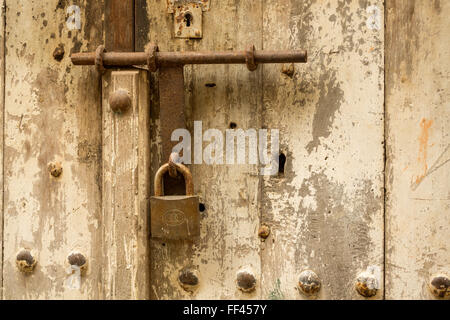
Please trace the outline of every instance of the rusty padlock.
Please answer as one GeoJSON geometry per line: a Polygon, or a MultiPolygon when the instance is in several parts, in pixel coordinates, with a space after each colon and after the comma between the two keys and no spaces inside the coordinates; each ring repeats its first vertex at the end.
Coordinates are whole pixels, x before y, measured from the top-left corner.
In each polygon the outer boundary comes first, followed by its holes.
{"type": "Polygon", "coordinates": [[[163,196],[163,176],[169,169],[169,164],[165,164],[157,171],[154,182],[155,192],[155,196],[151,197],[150,201],[151,209],[151,236],[154,238],[171,239],[176,240],[187,239],[200,235],[199,197],[193,195],[194,191],[194,187],[191,173],[187,167],[182,164],[177,163],[175,164],[177,171],[183,174],[185,181],[186,195],[177,195],[163,196]]]}

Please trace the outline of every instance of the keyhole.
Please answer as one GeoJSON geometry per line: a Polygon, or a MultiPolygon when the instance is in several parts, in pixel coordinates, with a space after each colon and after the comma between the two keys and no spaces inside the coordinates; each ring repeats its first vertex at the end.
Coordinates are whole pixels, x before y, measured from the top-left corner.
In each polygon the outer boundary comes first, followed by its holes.
{"type": "Polygon", "coordinates": [[[185,22],[187,27],[190,27],[192,22],[192,18],[193,18],[191,14],[190,13],[186,13],[184,17],[185,22]]]}
{"type": "Polygon", "coordinates": [[[286,157],[285,154],[281,153],[279,156],[279,167],[278,171],[280,175],[284,174],[286,161],[286,157]]]}

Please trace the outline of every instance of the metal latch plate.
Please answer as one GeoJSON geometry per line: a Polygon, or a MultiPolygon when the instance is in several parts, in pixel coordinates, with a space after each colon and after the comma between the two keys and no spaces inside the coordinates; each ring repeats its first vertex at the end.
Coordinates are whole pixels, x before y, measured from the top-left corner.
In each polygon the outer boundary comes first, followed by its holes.
{"type": "Polygon", "coordinates": [[[167,0],[167,5],[168,13],[174,13],[177,6],[185,5],[194,3],[199,5],[202,9],[202,11],[208,11],[210,8],[210,0],[167,0]]]}
{"type": "Polygon", "coordinates": [[[202,12],[210,9],[210,0],[167,0],[168,8],[168,12],[174,14],[174,30],[176,38],[202,38],[203,34],[202,29],[202,12]]]}

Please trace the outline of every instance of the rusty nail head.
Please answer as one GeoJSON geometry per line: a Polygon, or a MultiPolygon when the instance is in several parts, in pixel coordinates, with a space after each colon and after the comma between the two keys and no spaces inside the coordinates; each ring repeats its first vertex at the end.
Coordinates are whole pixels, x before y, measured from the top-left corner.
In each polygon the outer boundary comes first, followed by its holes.
{"type": "Polygon", "coordinates": [[[179,272],[178,279],[178,280],[181,286],[185,291],[192,292],[197,288],[199,284],[199,280],[198,271],[194,269],[188,268],[184,268],[179,272]]]}
{"type": "Polygon", "coordinates": [[[60,61],[63,59],[65,52],[63,45],[58,45],[60,46],[56,47],[53,53],[53,56],[55,60],[60,61]]]}
{"type": "Polygon", "coordinates": [[[282,73],[287,75],[288,76],[292,78],[292,77],[294,74],[295,69],[294,68],[294,64],[292,63],[290,64],[283,64],[282,69],[282,73]]]}
{"type": "Polygon", "coordinates": [[[37,262],[30,251],[26,249],[23,249],[17,254],[16,259],[16,264],[19,270],[24,273],[29,273],[33,272],[37,262]]]}
{"type": "Polygon", "coordinates": [[[379,287],[379,284],[377,279],[374,275],[367,272],[362,272],[357,278],[355,286],[356,291],[362,296],[368,298],[372,297],[376,295],[379,287]]]}
{"type": "Polygon", "coordinates": [[[111,95],[109,99],[109,103],[111,108],[113,112],[120,114],[122,114],[126,112],[131,106],[132,102],[131,103],[131,98],[127,90],[123,89],[119,89],[114,92],[111,95]]]}
{"type": "Polygon", "coordinates": [[[75,266],[80,268],[81,271],[85,270],[87,266],[87,260],[85,256],[79,252],[71,252],[68,256],[67,258],[68,262],[71,266],[75,266]]]}
{"type": "Polygon", "coordinates": [[[450,280],[447,276],[443,275],[439,275],[434,277],[430,280],[429,287],[433,295],[438,298],[445,298],[450,297],[450,280]]]}
{"type": "Polygon", "coordinates": [[[267,239],[270,234],[270,227],[268,225],[264,224],[262,225],[261,225],[258,232],[258,236],[262,239],[264,240],[267,239]]]}
{"type": "Polygon", "coordinates": [[[237,273],[237,285],[240,290],[247,293],[250,292],[254,291],[256,286],[256,279],[252,272],[248,270],[242,270],[237,273]]]}
{"type": "Polygon", "coordinates": [[[60,177],[62,173],[62,168],[61,163],[57,162],[49,164],[48,168],[50,172],[51,175],[56,178],[60,177]]]}
{"type": "Polygon", "coordinates": [[[306,270],[302,272],[301,271],[298,282],[298,287],[301,293],[302,293],[307,296],[314,296],[320,291],[321,287],[321,283],[320,279],[315,272],[314,272],[310,270],[306,270]]]}

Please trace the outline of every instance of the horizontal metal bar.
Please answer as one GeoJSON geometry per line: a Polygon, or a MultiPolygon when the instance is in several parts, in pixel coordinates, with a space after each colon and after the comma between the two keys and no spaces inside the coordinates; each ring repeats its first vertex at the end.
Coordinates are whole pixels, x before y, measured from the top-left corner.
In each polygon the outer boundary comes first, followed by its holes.
{"type": "MultiPolygon", "coordinates": [[[[155,53],[158,66],[170,66],[190,64],[246,64],[246,51],[236,51],[214,52],[210,52],[159,52],[155,53]]],[[[254,51],[255,63],[303,63],[307,62],[307,52],[304,50],[287,50],[283,51],[254,51]]],[[[105,52],[103,55],[103,62],[105,66],[120,66],[143,65],[147,64],[148,55],[144,52],[105,52]]],[[[75,53],[71,55],[71,60],[74,65],[94,65],[96,55],[94,51],[87,53],[75,53]]]]}

